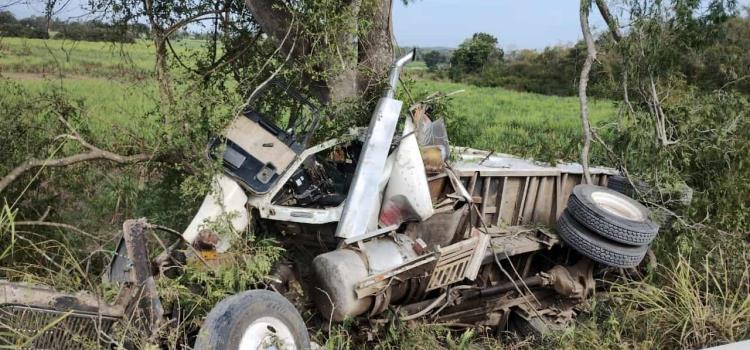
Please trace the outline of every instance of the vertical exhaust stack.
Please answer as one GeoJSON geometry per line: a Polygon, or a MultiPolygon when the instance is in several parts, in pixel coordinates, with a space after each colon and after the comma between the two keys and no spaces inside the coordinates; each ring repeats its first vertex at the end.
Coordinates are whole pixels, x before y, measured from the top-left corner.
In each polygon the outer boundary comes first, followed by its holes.
{"type": "Polygon", "coordinates": [[[374,213],[379,210],[379,188],[378,184],[386,167],[386,161],[402,105],[401,101],[394,99],[396,89],[401,71],[404,65],[415,57],[415,51],[411,51],[394,62],[388,77],[388,88],[382,98],[378,102],[370,122],[354,176],[341,216],[336,232],[336,237],[343,238],[355,237],[366,233],[368,224],[374,213]]]}
{"type": "Polygon", "coordinates": [[[390,98],[394,98],[396,89],[400,75],[400,73],[404,65],[415,58],[416,54],[416,49],[415,49],[400,58],[395,61],[391,68],[388,79],[388,89],[383,97],[390,98]]]}

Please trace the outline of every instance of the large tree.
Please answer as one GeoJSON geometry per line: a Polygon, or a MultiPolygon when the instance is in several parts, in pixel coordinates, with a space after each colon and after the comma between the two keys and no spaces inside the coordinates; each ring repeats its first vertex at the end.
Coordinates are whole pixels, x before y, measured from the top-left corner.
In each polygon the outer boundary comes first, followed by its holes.
{"type": "Polygon", "coordinates": [[[392,60],[393,53],[391,15],[392,7],[392,0],[345,0],[332,2],[325,1],[320,4],[303,2],[299,5],[294,5],[290,2],[275,0],[244,0],[254,20],[259,24],[263,31],[282,44],[282,50],[298,58],[314,54],[316,50],[330,53],[331,61],[318,63],[318,68],[327,74],[308,74],[308,81],[322,102],[334,102],[357,97],[364,93],[380,79],[387,70],[392,60]],[[300,21],[314,21],[322,23],[322,28],[299,28],[300,21]],[[324,14],[315,10],[323,8],[337,12],[324,14]],[[290,32],[293,38],[288,37],[290,32]]]}

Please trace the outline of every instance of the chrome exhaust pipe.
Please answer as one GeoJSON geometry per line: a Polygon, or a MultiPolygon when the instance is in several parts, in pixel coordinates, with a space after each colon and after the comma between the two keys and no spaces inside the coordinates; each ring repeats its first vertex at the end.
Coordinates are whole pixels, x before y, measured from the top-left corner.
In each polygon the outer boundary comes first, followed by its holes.
{"type": "Polygon", "coordinates": [[[386,167],[386,161],[402,106],[402,101],[394,99],[396,89],[402,67],[416,55],[414,50],[394,61],[389,75],[388,86],[384,96],[379,101],[373,112],[351,185],[343,207],[335,235],[340,238],[347,238],[359,236],[366,234],[371,220],[376,220],[380,209],[380,182],[386,167]]]}
{"type": "Polygon", "coordinates": [[[399,58],[394,62],[391,68],[388,79],[388,89],[386,90],[385,97],[394,98],[396,89],[399,79],[401,71],[404,65],[415,58],[416,54],[416,48],[399,58]]]}

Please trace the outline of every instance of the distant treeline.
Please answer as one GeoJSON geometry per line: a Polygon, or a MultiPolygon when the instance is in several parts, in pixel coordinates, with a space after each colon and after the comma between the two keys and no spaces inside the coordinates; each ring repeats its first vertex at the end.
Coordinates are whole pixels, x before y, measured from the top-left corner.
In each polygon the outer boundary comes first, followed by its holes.
{"type": "MultiPolygon", "coordinates": [[[[464,41],[456,50],[436,49],[423,49],[418,58],[424,61],[430,73],[434,76],[472,84],[477,86],[498,87],[550,95],[571,96],[576,95],[580,70],[586,56],[586,50],[583,41],[571,46],[560,46],[548,47],[543,50],[520,50],[505,53],[499,46],[498,39],[487,33],[478,33],[464,41]]],[[[722,29],[708,49],[682,52],[682,78],[690,85],[703,90],[713,90],[721,88],[730,88],[750,95],[750,12],[742,16],[734,16],[722,24],[722,29]]],[[[598,40],[598,61],[591,73],[589,93],[595,96],[607,97],[612,90],[612,82],[621,80],[616,76],[623,70],[615,54],[609,52],[608,35],[602,35],[598,40]]]]}
{"type": "Polygon", "coordinates": [[[97,20],[79,21],[63,21],[56,19],[49,20],[44,17],[34,16],[18,20],[10,11],[0,11],[0,36],[48,39],[63,39],[87,41],[99,41],[132,43],[139,38],[146,37],[149,32],[147,25],[138,23],[125,25],[106,23],[97,20]]]}

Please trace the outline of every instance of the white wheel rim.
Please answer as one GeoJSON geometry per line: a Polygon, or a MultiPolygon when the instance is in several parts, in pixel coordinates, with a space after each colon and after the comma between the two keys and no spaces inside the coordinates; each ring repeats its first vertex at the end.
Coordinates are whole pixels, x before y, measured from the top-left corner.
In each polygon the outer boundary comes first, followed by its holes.
{"type": "Polygon", "coordinates": [[[629,201],[625,200],[618,196],[605,192],[593,192],[591,195],[592,199],[597,205],[599,207],[609,213],[629,220],[638,221],[643,221],[645,218],[641,210],[629,201]]]}
{"type": "Polygon", "coordinates": [[[275,350],[293,350],[297,348],[292,333],[289,329],[283,322],[276,318],[270,317],[262,317],[249,325],[245,331],[240,342],[239,350],[258,350],[262,349],[275,350]]]}

